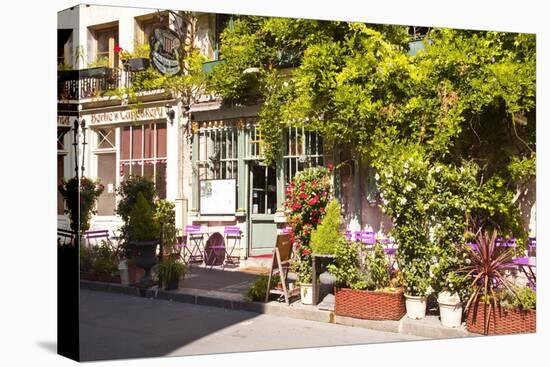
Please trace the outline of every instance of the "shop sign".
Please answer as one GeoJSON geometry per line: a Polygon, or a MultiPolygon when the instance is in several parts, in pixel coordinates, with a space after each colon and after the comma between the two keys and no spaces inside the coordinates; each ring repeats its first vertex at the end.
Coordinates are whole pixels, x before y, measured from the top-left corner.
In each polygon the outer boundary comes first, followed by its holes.
{"type": "Polygon", "coordinates": [[[58,115],[57,118],[57,125],[60,126],[71,126],[70,117],[72,116],[66,115],[58,115]]]}
{"type": "Polygon", "coordinates": [[[180,61],[181,63],[181,42],[177,34],[167,27],[160,27],[154,29],[150,36],[151,62],[157,70],[163,74],[168,76],[178,74],[181,70],[180,61]]]}
{"type": "Polygon", "coordinates": [[[108,124],[139,121],[146,120],[165,118],[164,108],[160,106],[156,107],[143,108],[136,110],[129,110],[106,112],[92,114],[88,116],[84,116],[90,123],[91,125],[108,124]]]}

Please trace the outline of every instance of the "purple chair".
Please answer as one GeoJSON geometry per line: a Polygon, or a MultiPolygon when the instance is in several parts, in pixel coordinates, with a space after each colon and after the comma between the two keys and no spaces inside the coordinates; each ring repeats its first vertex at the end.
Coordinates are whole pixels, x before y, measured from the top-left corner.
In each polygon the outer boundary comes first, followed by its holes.
{"type": "Polygon", "coordinates": [[[182,241],[179,245],[183,252],[183,258],[186,263],[197,262],[202,262],[204,258],[201,248],[204,248],[204,232],[202,232],[200,225],[186,225],[185,228],[182,239],[182,241]]]}
{"type": "Polygon", "coordinates": [[[240,256],[234,256],[233,253],[235,247],[241,243],[242,233],[241,229],[237,226],[227,226],[224,228],[225,244],[226,248],[230,250],[228,252],[226,249],[226,263],[230,263],[233,265],[238,265],[240,258],[240,256]]]}
{"type": "Polygon", "coordinates": [[[375,234],[374,232],[370,231],[359,231],[355,232],[355,240],[364,244],[369,245],[373,245],[376,243],[375,234]]]}
{"type": "Polygon", "coordinates": [[[536,275],[533,270],[536,266],[536,260],[528,257],[519,257],[512,260],[512,263],[518,267],[518,269],[522,271],[525,275],[527,279],[529,287],[535,290],[536,286],[536,275]]]}
{"type": "Polygon", "coordinates": [[[352,233],[351,230],[346,230],[344,236],[345,234],[345,237],[348,242],[351,241],[352,237],[352,233]]]}
{"type": "Polygon", "coordinates": [[[528,240],[528,256],[532,257],[536,257],[536,237],[529,237],[528,240]]]}

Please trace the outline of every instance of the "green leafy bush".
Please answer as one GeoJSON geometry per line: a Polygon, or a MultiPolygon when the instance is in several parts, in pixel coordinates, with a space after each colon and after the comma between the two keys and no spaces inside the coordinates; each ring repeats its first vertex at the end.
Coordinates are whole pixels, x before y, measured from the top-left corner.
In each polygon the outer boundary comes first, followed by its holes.
{"type": "Polygon", "coordinates": [[[312,232],[310,244],[314,253],[325,254],[334,254],[337,244],[344,236],[340,231],[341,219],[341,209],[338,200],[334,199],[327,205],[326,213],[320,225],[312,232]]]}
{"type": "Polygon", "coordinates": [[[171,253],[175,251],[176,238],[177,230],[176,232],[175,213],[175,205],[173,202],[166,200],[159,200],[156,205],[156,209],[154,215],[160,226],[162,243],[161,244],[164,253],[171,253]]]}
{"type": "Polygon", "coordinates": [[[67,205],[65,213],[69,215],[70,221],[70,226],[73,231],[85,231],[89,229],[91,216],[96,213],[95,208],[96,200],[104,190],[104,186],[97,180],[92,180],[86,177],[81,177],[80,182],[76,176],[66,181],[63,180],[58,189],[62,195],[67,205]]]}
{"type": "Polygon", "coordinates": [[[517,287],[512,291],[507,289],[502,291],[500,295],[500,305],[505,308],[518,308],[524,310],[531,310],[536,309],[536,293],[531,288],[527,287],[517,287]]]}
{"type": "Polygon", "coordinates": [[[391,282],[389,262],[384,252],[383,246],[379,244],[375,245],[374,251],[366,255],[364,265],[361,264],[359,253],[359,249],[360,243],[348,243],[345,239],[341,239],[337,242],[335,263],[329,265],[328,270],[337,278],[336,282],[337,286],[363,290],[379,290],[386,289],[391,286],[393,287],[398,286],[399,278],[391,282]]]}
{"type": "MultiPolygon", "coordinates": [[[[249,301],[264,301],[266,293],[268,281],[268,276],[262,274],[255,282],[251,284],[245,295],[245,299],[249,301]]],[[[274,276],[271,280],[271,288],[275,287],[280,281],[280,276],[274,276]]]]}
{"type": "Polygon", "coordinates": [[[182,262],[177,260],[166,260],[158,264],[157,270],[157,274],[160,282],[166,287],[167,283],[172,279],[181,279],[185,274],[187,269],[186,265],[182,262]]]}
{"type": "Polygon", "coordinates": [[[159,225],[157,221],[154,217],[150,206],[142,193],[138,193],[136,204],[130,212],[129,225],[130,241],[142,241],[155,240],[159,238],[159,225]]]}
{"type": "Polygon", "coordinates": [[[115,254],[107,242],[103,242],[96,250],[95,260],[93,263],[92,268],[93,272],[99,275],[113,275],[117,274],[118,270],[118,260],[115,254]]]}
{"type": "Polygon", "coordinates": [[[97,246],[89,247],[82,243],[81,242],[79,255],[80,259],[80,271],[84,272],[88,272],[92,270],[95,260],[97,256],[97,246]]]}
{"type": "Polygon", "coordinates": [[[117,193],[120,198],[116,210],[116,214],[120,216],[124,224],[120,227],[121,236],[120,247],[121,255],[126,258],[131,258],[131,251],[128,243],[130,239],[129,234],[129,228],[130,212],[137,202],[137,198],[140,193],[142,194],[151,208],[155,208],[154,200],[156,196],[156,190],[153,182],[141,176],[131,175],[124,179],[117,190],[117,193]]]}

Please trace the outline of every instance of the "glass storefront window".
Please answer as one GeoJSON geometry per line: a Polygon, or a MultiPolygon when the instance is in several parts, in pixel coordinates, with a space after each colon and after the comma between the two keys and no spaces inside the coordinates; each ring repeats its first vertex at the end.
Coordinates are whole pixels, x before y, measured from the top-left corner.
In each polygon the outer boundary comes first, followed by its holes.
{"type": "Polygon", "coordinates": [[[121,128],[120,169],[120,174],[122,179],[130,175],[137,175],[142,176],[154,182],[157,190],[158,196],[162,199],[166,197],[166,147],[167,143],[166,134],[166,123],[151,123],[138,126],[126,126],[121,128]]]}

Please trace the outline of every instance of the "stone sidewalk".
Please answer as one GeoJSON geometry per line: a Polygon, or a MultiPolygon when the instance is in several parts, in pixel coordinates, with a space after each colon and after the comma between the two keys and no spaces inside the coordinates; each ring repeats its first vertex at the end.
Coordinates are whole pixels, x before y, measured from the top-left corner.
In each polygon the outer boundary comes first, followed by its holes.
{"type": "MultiPolygon", "coordinates": [[[[385,321],[365,320],[335,315],[333,311],[320,310],[315,306],[301,304],[299,300],[294,301],[288,307],[284,302],[272,301],[267,303],[246,301],[244,295],[248,287],[261,275],[253,273],[231,270],[206,269],[201,267],[193,267],[180,284],[180,288],[176,291],[167,291],[160,289],[148,289],[145,293],[145,297],[206,306],[220,307],[231,310],[239,310],[284,317],[344,325],[348,326],[365,328],[378,331],[391,332],[428,338],[454,338],[478,335],[469,333],[464,326],[457,328],[448,328],[441,325],[438,316],[429,315],[423,320],[412,320],[405,316],[399,321],[383,320],[385,321]]],[[[130,295],[140,295],[136,288],[119,284],[96,282],[81,280],[81,289],[119,293],[130,295]]]]}

